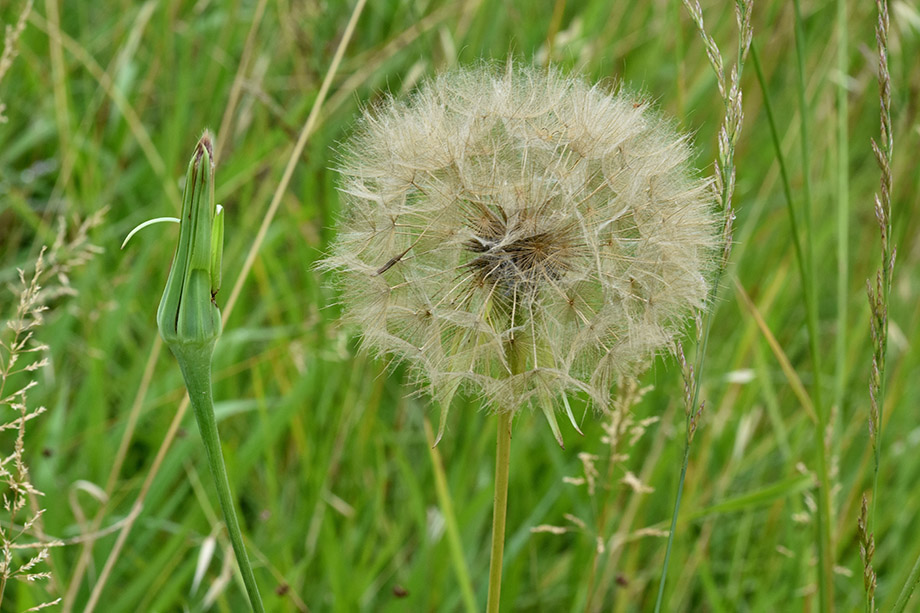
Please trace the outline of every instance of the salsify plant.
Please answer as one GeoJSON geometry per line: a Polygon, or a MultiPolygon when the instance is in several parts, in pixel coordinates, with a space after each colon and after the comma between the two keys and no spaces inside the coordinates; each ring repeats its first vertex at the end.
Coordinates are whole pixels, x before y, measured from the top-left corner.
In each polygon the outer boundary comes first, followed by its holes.
{"type": "Polygon", "coordinates": [[[722,238],[711,182],[692,171],[690,144],[639,97],[621,90],[615,93],[552,69],[509,65],[502,68],[485,65],[449,72],[426,82],[408,102],[390,98],[368,110],[345,145],[340,166],[343,211],[336,240],[322,266],[337,271],[346,318],[360,326],[365,347],[404,359],[441,408],[438,441],[443,434],[452,398],[459,390],[478,396],[499,421],[488,611],[498,611],[512,418],[527,406],[540,407],[560,445],[563,441],[555,414],[560,407],[577,429],[568,398],[575,394],[601,411],[609,407],[612,385],[635,374],[652,353],[671,347],[689,313],[706,307],[710,276],[722,238]]]}
{"type": "Polygon", "coordinates": [[[264,608],[244,543],[232,496],[221,449],[212,396],[211,366],[215,345],[222,331],[221,314],[214,297],[220,289],[223,239],[223,208],[215,203],[213,139],[209,131],[204,131],[188,164],[180,218],[158,218],[141,224],[127,236],[125,244],[137,230],[159,221],[177,221],[180,225],[179,241],[157,314],[157,321],[160,334],[179,364],[194,412],[232,545],[253,611],[261,613],[264,608]]]}

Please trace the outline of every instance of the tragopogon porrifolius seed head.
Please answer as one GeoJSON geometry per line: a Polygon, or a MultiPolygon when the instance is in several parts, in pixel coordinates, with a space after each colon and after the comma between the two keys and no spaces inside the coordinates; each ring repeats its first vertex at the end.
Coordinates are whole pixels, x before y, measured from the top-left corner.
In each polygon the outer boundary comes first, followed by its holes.
{"type": "Polygon", "coordinates": [[[390,99],[368,110],[344,150],[340,166],[343,212],[337,239],[322,266],[338,271],[346,317],[361,326],[365,346],[406,359],[442,406],[441,432],[452,397],[460,389],[482,395],[493,411],[515,411],[531,403],[541,407],[561,444],[553,407],[568,407],[567,394],[584,394],[598,409],[608,406],[611,387],[619,377],[631,375],[657,351],[669,346],[686,316],[706,302],[720,226],[709,181],[700,179],[689,165],[690,145],[639,98],[623,92],[613,93],[557,71],[508,65],[504,68],[485,66],[446,73],[423,85],[409,101],[390,99]]]}

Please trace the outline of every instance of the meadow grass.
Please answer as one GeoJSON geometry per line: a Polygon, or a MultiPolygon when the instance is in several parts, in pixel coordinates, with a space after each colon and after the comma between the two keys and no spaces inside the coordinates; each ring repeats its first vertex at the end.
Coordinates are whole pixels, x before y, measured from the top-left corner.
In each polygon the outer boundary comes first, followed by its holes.
{"type": "MultiPolygon", "coordinates": [[[[55,238],[58,217],[71,225],[109,207],[89,239],[106,250],[68,275],[76,296],[51,304],[36,339],[48,345],[49,366],[39,373],[28,401],[49,408],[26,432],[24,455],[46,511],[30,538],[56,539],[43,583],[8,582],[1,610],[19,611],[62,596],[65,611],[82,611],[95,597],[98,611],[243,610],[247,602],[218,510],[180,374],[159,341],[154,318],[175,242],[174,227],[144,229],[123,253],[117,248],[130,229],[147,218],[178,214],[184,165],[203,127],[217,131],[216,199],[227,210],[222,304],[225,327],[214,366],[214,392],[224,454],[267,611],[466,611],[484,608],[487,590],[495,428],[473,399],[459,398],[435,453],[426,423],[439,415],[426,398],[413,395],[403,367],[357,353],[355,331],[339,327],[335,292],[314,266],[332,239],[338,209],[333,149],[348,135],[359,109],[389,91],[402,95],[435,71],[484,59],[532,59],[647,92],[682,130],[693,132],[701,172],[711,173],[724,108],[697,28],[680,2],[416,2],[326,3],[212,1],[61,3],[49,0],[34,6],[0,89],[8,122],[0,125],[0,282],[8,286],[55,238]]],[[[880,139],[874,4],[761,1],[753,9],[754,50],[742,79],[745,124],[736,148],[735,245],[717,294],[699,395],[706,404],[691,447],[661,610],[811,610],[819,606],[818,517],[826,528],[830,599],[841,612],[865,607],[857,525],[863,492],[873,489],[874,453],[869,437],[869,376],[874,350],[864,283],[879,267],[879,231],[873,207],[880,180],[869,138],[880,139]],[[812,222],[791,230],[789,209],[812,222]]],[[[562,426],[567,448],[561,451],[540,415],[525,414],[515,425],[502,591],[503,610],[646,611],[655,605],[684,451],[684,386],[678,361],[662,356],[642,379],[632,419],[658,418],[611,447],[606,417],[583,415],[584,438],[562,426]],[[593,493],[584,453],[601,457],[593,493]]],[[[899,250],[889,301],[888,359],[874,506],[876,605],[892,608],[920,555],[916,526],[920,509],[920,423],[917,416],[920,321],[920,249],[920,174],[916,170],[920,16],[907,2],[891,5],[892,242],[899,250]]],[[[731,62],[738,37],[732,4],[706,1],[702,8],[709,33],[731,62]]],[[[15,24],[24,2],[0,4],[1,23],[15,24]]],[[[11,317],[15,297],[4,288],[1,317],[11,317]]]]}

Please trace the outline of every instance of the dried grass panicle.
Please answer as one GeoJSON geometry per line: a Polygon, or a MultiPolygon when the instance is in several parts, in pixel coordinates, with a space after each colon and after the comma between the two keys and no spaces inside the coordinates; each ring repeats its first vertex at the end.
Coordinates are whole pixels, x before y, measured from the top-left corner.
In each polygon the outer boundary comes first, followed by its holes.
{"type": "Polygon", "coordinates": [[[29,375],[42,368],[48,360],[42,355],[47,348],[33,339],[34,330],[42,323],[42,313],[46,308],[41,298],[40,280],[44,272],[44,249],[37,260],[33,275],[27,279],[25,273],[20,270],[20,287],[15,291],[18,295],[18,305],[12,318],[6,321],[5,329],[0,334],[0,408],[4,414],[0,418],[0,440],[7,441],[7,431],[13,434],[12,449],[4,451],[0,460],[0,489],[2,493],[3,516],[0,520],[0,603],[9,578],[33,581],[49,578],[48,572],[36,572],[34,568],[48,556],[49,544],[37,544],[32,555],[24,561],[14,554],[20,536],[29,531],[40,518],[41,512],[25,509],[30,498],[44,495],[31,483],[28,467],[24,459],[26,424],[46,411],[44,407],[30,408],[27,395],[38,383],[29,375]]]}
{"type": "Polygon", "coordinates": [[[866,281],[870,310],[870,330],[873,343],[873,355],[869,381],[870,403],[869,429],[871,442],[875,453],[875,462],[879,463],[878,442],[878,433],[881,427],[881,411],[883,407],[888,338],[888,321],[889,298],[897,249],[891,241],[892,231],[891,207],[893,138],[890,109],[891,101],[891,81],[888,63],[888,42],[889,20],[887,1],[877,0],[878,16],[876,35],[878,50],[878,80],[880,111],[880,138],[870,141],[880,172],[880,185],[874,199],[874,211],[880,233],[881,264],[875,275],[875,284],[870,278],[866,281]]]}
{"type": "Polygon", "coordinates": [[[860,556],[863,566],[864,589],[866,593],[869,611],[875,611],[875,592],[877,585],[877,576],[872,565],[875,549],[874,534],[868,529],[868,519],[869,513],[867,496],[863,493],[860,513],[857,523],[857,539],[859,546],[860,556]]]}
{"type": "MultiPolygon", "coordinates": [[[[38,385],[37,373],[48,364],[47,347],[36,339],[35,335],[44,321],[44,316],[54,298],[75,293],[70,286],[68,274],[100,251],[88,239],[88,231],[101,222],[104,209],[78,226],[74,235],[67,239],[63,223],[50,250],[42,249],[31,272],[20,271],[18,286],[12,289],[17,298],[15,309],[0,331],[0,441],[4,446],[10,441],[11,447],[0,452],[0,492],[3,510],[0,514],[0,603],[10,579],[33,581],[50,579],[50,572],[38,569],[48,556],[50,548],[61,543],[46,538],[41,529],[42,504],[37,500],[45,495],[31,483],[27,460],[26,437],[27,424],[47,411],[43,406],[33,407],[28,396],[38,385]],[[30,542],[20,542],[28,534],[30,542]]],[[[61,601],[57,599],[39,605],[28,611],[38,610],[61,601]]]]}
{"type": "Polygon", "coordinates": [[[487,65],[446,73],[423,85],[409,101],[388,100],[369,110],[344,148],[340,168],[344,212],[337,241],[323,267],[338,270],[346,317],[360,325],[366,347],[408,360],[445,410],[458,388],[482,395],[493,412],[514,411],[535,402],[545,410],[570,393],[582,394],[601,410],[608,406],[611,386],[656,351],[669,347],[687,315],[706,304],[710,277],[721,246],[721,220],[715,210],[712,184],[692,171],[690,144],[639,97],[623,90],[613,93],[555,70],[508,65],[503,68],[487,65]]]}
{"type": "Polygon", "coordinates": [[[584,452],[577,454],[582,466],[580,476],[563,476],[563,483],[581,489],[593,502],[590,507],[596,509],[596,514],[590,521],[566,514],[566,518],[571,525],[542,525],[532,529],[532,533],[542,532],[559,535],[575,531],[585,534],[597,544],[596,554],[600,555],[617,547],[624,542],[643,536],[642,530],[630,534],[631,527],[621,523],[614,534],[608,532],[607,518],[613,510],[625,506],[620,495],[612,498],[610,492],[620,492],[622,496],[634,497],[650,493],[655,490],[629,469],[631,451],[651,426],[660,420],[660,416],[655,416],[639,419],[633,410],[653,387],[640,387],[635,378],[627,378],[619,386],[602,425],[604,433],[601,437],[602,449],[596,454],[584,452]]]}
{"type": "MultiPolygon", "coordinates": [[[[870,398],[868,426],[874,461],[873,480],[871,492],[872,508],[870,514],[866,494],[863,495],[857,533],[862,561],[867,610],[875,611],[875,593],[877,578],[872,562],[875,546],[873,528],[877,519],[876,508],[880,495],[879,478],[881,459],[881,434],[885,402],[889,328],[889,305],[897,248],[892,242],[892,211],[891,207],[893,139],[891,116],[891,78],[888,61],[889,53],[889,16],[887,0],[876,0],[877,9],[876,38],[878,58],[877,73],[880,113],[880,139],[872,139],[871,144],[880,172],[879,189],[874,198],[874,211],[880,234],[881,262],[876,272],[874,285],[870,277],[866,282],[870,311],[870,330],[873,349],[869,380],[869,394],[870,398]]],[[[903,610],[913,588],[909,579],[897,602],[894,610],[903,610]]],[[[917,585],[914,574],[913,585],[917,585]]]]}

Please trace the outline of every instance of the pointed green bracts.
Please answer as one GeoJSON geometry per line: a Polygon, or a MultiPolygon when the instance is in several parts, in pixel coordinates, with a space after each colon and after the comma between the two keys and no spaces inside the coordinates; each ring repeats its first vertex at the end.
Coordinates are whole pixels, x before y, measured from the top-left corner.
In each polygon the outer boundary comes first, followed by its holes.
{"type": "Polygon", "coordinates": [[[211,134],[204,132],[188,165],[180,223],[180,237],[174,260],[158,310],[157,319],[159,330],[165,342],[172,348],[174,344],[185,344],[213,346],[221,331],[220,312],[213,299],[219,289],[223,233],[223,209],[215,204],[214,191],[214,166],[211,134]]]}
{"type": "Polygon", "coordinates": [[[230,538],[253,612],[263,613],[264,609],[248,556],[244,545],[222,453],[213,405],[211,378],[211,363],[216,342],[221,332],[221,315],[214,298],[220,288],[223,235],[223,209],[215,204],[213,147],[211,134],[206,131],[201,137],[188,166],[181,213],[179,242],[158,311],[157,320],[161,336],[179,363],[200,432],[230,538]]]}

